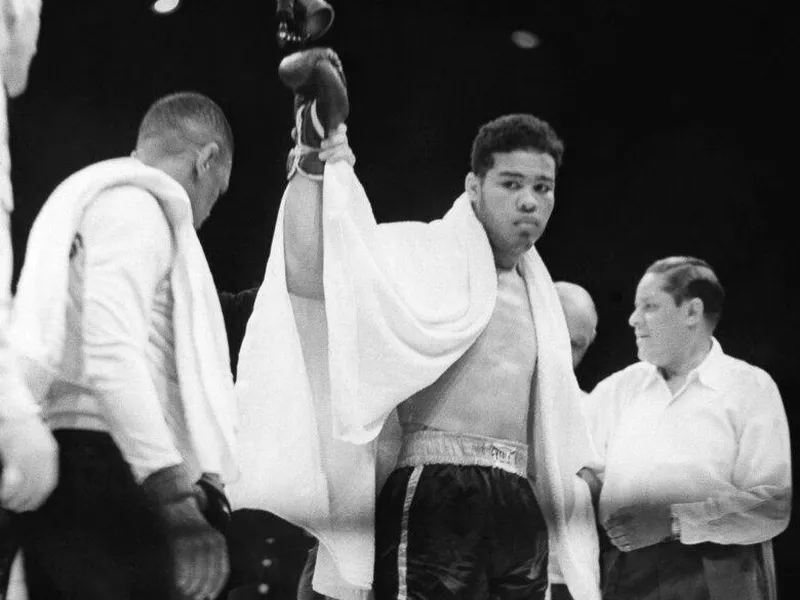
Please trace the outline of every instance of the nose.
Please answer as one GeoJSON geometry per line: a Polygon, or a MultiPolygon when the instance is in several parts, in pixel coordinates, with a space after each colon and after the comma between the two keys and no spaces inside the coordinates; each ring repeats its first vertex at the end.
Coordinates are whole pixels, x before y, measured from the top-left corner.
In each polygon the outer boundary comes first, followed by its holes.
{"type": "Polygon", "coordinates": [[[631,314],[628,320],[629,325],[635,328],[640,322],[640,312],[638,308],[635,308],[631,314]]]}
{"type": "Polygon", "coordinates": [[[528,213],[536,211],[539,204],[539,200],[535,192],[531,189],[527,187],[521,190],[517,201],[519,211],[528,213]]]}

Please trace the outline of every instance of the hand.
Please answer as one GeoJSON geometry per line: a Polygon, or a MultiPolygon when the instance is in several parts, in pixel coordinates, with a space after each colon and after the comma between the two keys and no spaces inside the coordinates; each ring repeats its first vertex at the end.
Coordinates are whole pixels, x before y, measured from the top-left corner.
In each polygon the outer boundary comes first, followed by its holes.
{"type": "Polygon", "coordinates": [[[0,483],[0,505],[17,512],[34,510],[43,504],[55,487],[58,480],[58,447],[48,427],[42,423],[37,415],[0,422],[0,460],[2,464],[2,479],[0,483]]]}
{"type": "Polygon", "coordinates": [[[229,561],[225,538],[208,524],[201,514],[196,499],[192,497],[187,497],[182,500],[165,505],[161,509],[166,523],[172,551],[177,588],[183,597],[195,600],[205,600],[216,597],[222,590],[229,576],[229,561]]]}
{"type": "Polygon", "coordinates": [[[205,600],[216,597],[225,585],[229,574],[229,562],[225,539],[220,533],[210,526],[201,513],[195,487],[185,466],[178,464],[153,472],[143,481],[142,487],[158,508],[163,518],[172,554],[177,589],[184,598],[195,600],[205,600]]]}
{"type": "Polygon", "coordinates": [[[612,543],[621,551],[628,552],[656,544],[670,537],[672,533],[672,518],[669,504],[662,506],[634,506],[621,508],[609,517],[603,525],[612,543]]]}
{"type": "Polygon", "coordinates": [[[347,162],[352,168],[355,164],[356,160],[353,152],[349,145],[346,133],[347,129],[346,124],[341,124],[325,139],[321,143],[321,150],[318,157],[324,162],[333,162],[342,161],[347,162]]]}

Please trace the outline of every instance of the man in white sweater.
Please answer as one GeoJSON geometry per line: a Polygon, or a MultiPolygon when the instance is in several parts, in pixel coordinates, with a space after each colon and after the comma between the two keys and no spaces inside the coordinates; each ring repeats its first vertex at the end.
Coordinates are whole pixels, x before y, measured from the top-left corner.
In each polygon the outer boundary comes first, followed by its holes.
{"type": "MultiPolygon", "coordinates": [[[[40,391],[45,419],[53,430],[61,453],[60,483],[43,507],[21,518],[28,590],[32,600],[134,598],[138,599],[207,598],[217,595],[228,577],[228,557],[223,536],[211,526],[202,511],[209,507],[219,515],[226,511],[219,478],[225,461],[216,457],[216,422],[199,408],[196,392],[209,375],[231,384],[226,346],[219,349],[225,359],[189,380],[182,369],[192,349],[180,332],[188,327],[195,339],[221,323],[218,301],[207,320],[198,308],[199,296],[186,297],[190,285],[179,288],[179,272],[195,279],[207,267],[194,234],[228,186],[232,164],[233,142],[230,126],[218,105],[201,94],[179,93],[157,100],[142,120],[134,156],[95,164],[69,178],[50,197],[37,221],[58,205],[71,208],[65,214],[75,222],[63,251],[69,256],[63,337],[51,382],[40,391]],[[187,244],[199,253],[199,262],[187,268],[187,244]]],[[[31,289],[27,281],[52,262],[64,261],[59,243],[40,245],[37,257],[30,242],[17,298],[31,289]]],[[[54,220],[54,241],[61,233],[61,219],[54,220]]]]}

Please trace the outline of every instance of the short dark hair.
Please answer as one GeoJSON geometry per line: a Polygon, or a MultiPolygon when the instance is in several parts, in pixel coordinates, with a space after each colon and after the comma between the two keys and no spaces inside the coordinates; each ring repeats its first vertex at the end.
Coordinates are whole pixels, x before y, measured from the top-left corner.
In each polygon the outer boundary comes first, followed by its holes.
{"type": "Polygon", "coordinates": [[[157,137],[164,137],[168,132],[176,135],[184,142],[200,145],[215,141],[220,146],[220,154],[226,161],[231,161],[233,153],[233,134],[229,123],[222,110],[213,100],[202,94],[194,92],[178,92],[161,98],[152,104],[143,118],[139,128],[138,139],[142,140],[157,137]]]}
{"type": "Polygon", "coordinates": [[[552,127],[546,122],[530,114],[511,114],[499,117],[481,126],[473,142],[471,156],[471,169],[476,176],[483,177],[494,165],[494,153],[507,153],[519,150],[531,150],[550,155],[554,160],[558,168],[561,164],[564,150],[564,145],[552,127]]]}
{"type": "Polygon", "coordinates": [[[697,258],[686,256],[674,256],[658,260],[649,266],[646,272],[664,276],[665,281],[663,290],[670,295],[678,306],[688,299],[699,298],[703,301],[704,315],[712,331],[718,324],[722,314],[725,295],[724,290],[711,266],[707,262],[697,258]]]}

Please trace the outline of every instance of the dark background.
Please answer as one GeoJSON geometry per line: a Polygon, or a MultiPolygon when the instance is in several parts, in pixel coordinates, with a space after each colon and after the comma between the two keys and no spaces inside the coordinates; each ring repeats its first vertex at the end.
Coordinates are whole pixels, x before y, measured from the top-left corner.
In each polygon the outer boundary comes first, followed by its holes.
{"type": "MultiPolygon", "coordinates": [[[[370,196],[378,221],[439,218],[463,189],[471,141],[479,125],[505,112],[532,112],[552,123],[566,142],[565,164],[559,174],[556,210],[539,248],[554,278],[579,282],[594,295],[600,314],[599,336],[578,373],[584,388],[635,360],[635,344],[626,322],[638,278],[650,262],[665,255],[690,254],[709,260],[728,291],[727,309],[717,333],[724,350],[770,371],[782,391],[794,437],[798,439],[796,342],[799,320],[794,304],[797,267],[795,203],[789,195],[790,151],[795,151],[790,73],[796,77],[796,62],[790,62],[790,19],[777,2],[737,2],[598,0],[334,0],[336,19],[324,42],[336,48],[347,72],[351,101],[348,135],[358,159],[356,170],[370,196]],[[510,33],[525,28],[540,37],[541,45],[526,51],[511,44],[510,33]]],[[[261,0],[187,0],[175,14],[161,18],[149,12],[147,0],[44,0],[39,48],[27,93],[9,104],[16,210],[13,220],[17,271],[29,226],[48,194],[65,176],[94,161],[131,152],[139,119],[153,100],[168,92],[193,88],[214,98],[228,114],[237,140],[231,187],[200,234],[219,288],[234,291],[257,285],[262,277],[284,180],[284,157],[290,146],[291,94],[280,86],[275,70],[281,55],[275,42],[274,2],[261,0]]],[[[800,587],[794,564],[799,534],[792,528],[775,542],[783,591],[800,587]]]]}

